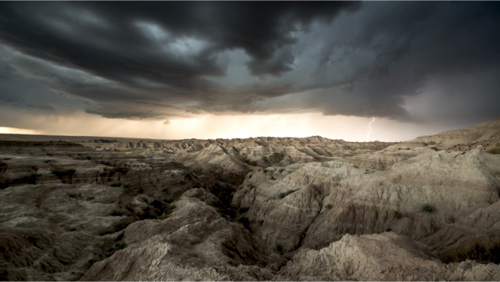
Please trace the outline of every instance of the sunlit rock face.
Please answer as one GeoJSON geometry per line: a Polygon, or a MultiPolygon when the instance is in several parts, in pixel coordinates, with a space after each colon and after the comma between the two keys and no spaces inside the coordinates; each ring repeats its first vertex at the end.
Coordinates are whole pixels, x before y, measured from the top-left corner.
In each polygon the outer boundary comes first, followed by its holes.
{"type": "Polygon", "coordinates": [[[365,142],[360,143],[316,137],[302,138],[266,138],[199,140],[155,140],[1,135],[0,143],[0,278],[14,280],[392,280],[500,280],[498,250],[500,246],[500,119],[465,129],[421,137],[402,143],[365,142]]]}

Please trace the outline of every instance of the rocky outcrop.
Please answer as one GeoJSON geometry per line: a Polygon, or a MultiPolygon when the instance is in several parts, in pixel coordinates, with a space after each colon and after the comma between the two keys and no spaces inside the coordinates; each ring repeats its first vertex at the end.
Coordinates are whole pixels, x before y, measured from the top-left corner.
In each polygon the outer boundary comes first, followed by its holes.
{"type": "Polygon", "coordinates": [[[444,265],[424,252],[412,240],[390,232],[386,233],[360,236],[346,235],[339,241],[332,243],[328,246],[319,250],[301,249],[280,272],[285,280],[329,280],[387,280],[391,281],[420,280],[500,280],[500,268],[496,265],[483,265],[469,261],[457,264],[444,265]]]}
{"type": "Polygon", "coordinates": [[[202,189],[188,190],[178,201],[174,202],[175,209],[168,218],[161,220],[149,220],[137,222],[127,227],[124,232],[124,241],[127,245],[126,249],[117,252],[111,257],[93,265],[81,280],[269,280],[272,276],[269,270],[260,268],[255,265],[264,263],[264,259],[256,249],[248,230],[238,224],[229,221],[220,215],[214,207],[209,205],[217,201],[215,197],[202,189]]]}
{"type": "Polygon", "coordinates": [[[233,198],[233,205],[247,210],[244,216],[251,223],[251,229],[272,247],[291,251],[303,245],[313,248],[324,247],[333,241],[338,240],[346,233],[351,234],[379,233],[388,230],[393,230],[417,240],[430,236],[459,218],[466,217],[481,209],[498,201],[500,182],[498,170],[500,166],[500,159],[496,156],[476,150],[464,153],[452,152],[425,153],[413,158],[394,164],[390,169],[382,170],[358,167],[348,163],[336,162],[297,164],[283,168],[275,167],[249,174],[243,184],[244,188],[236,192],[233,198]]]}
{"type": "Polygon", "coordinates": [[[455,150],[469,150],[475,148],[485,150],[493,148],[500,142],[500,119],[489,121],[464,129],[462,129],[447,131],[431,136],[424,136],[416,138],[413,142],[432,143],[438,144],[455,150]]]}

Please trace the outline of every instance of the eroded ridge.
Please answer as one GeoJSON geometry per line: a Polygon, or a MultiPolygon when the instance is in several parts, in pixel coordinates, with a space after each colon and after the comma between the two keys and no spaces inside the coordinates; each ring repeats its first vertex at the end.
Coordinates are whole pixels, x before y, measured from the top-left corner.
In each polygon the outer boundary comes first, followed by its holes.
{"type": "Polygon", "coordinates": [[[108,138],[1,135],[0,143],[0,278],[13,280],[359,280],[500,280],[499,256],[500,234],[500,119],[466,129],[446,132],[401,143],[367,142],[349,142],[318,137],[300,138],[266,138],[199,140],[151,140],[108,138]]]}

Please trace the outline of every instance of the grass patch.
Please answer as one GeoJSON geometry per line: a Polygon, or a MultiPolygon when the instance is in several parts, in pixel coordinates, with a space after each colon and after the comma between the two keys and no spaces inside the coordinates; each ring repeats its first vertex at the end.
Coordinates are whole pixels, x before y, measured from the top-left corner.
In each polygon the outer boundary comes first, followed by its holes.
{"type": "Polygon", "coordinates": [[[467,244],[460,247],[455,248],[444,251],[438,254],[438,258],[445,263],[456,263],[467,260],[473,260],[480,263],[491,263],[500,264],[500,240],[491,243],[475,242],[467,244]]]}
{"type": "Polygon", "coordinates": [[[63,183],[67,184],[71,184],[72,182],[72,178],[76,171],[75,169],[68,169],[56,168],[51,170],[52,174],[53,174],[59,178],[62,182],[63,183]]]}
{"type": "Polygon", "coordinates": [[[497,143],[495,147],[495,148],[490,149],[486,151],[487,153],[494,154],[500,154],[500,143],[497,143]]]}
{"type": "Polygon", "coordinates": [[[115,247],[116,250],[120,250],[125,248],[127,246],[126,243],[122,242],[118,243],[117,243],[115,247]]]}
{"type": "Polygon", "coordinates": [[[25,175],[19,177],[11,181],[11,184],[36,184],[37,180],[40,175],[34,172],[32,172],[25,175]]]}
{"type": "Polygon", "coordinates": [[[114,167],[104,167],[98,176],[102,178],[108,178],[113,176],[116,174],[124,175],[125,174],[129,171],[129,168],[124,166],[118,166],[114,167]]]}
{"type": "Polygon", "coordinates": [[[0,173],[4,173],[7,169],[8,167],[7,163],[1,162],[0,163],[0,173]]]}
{"type": "Polygon", "coordinates": [[[282,192],[277,195],[276,198],[281,199],[282,199],[292,193],[298,190],[287,190],[289,191],[282,192]]]}
{"type": "Polygon", "coordinates": [[[168,218],[173,211],[175,210],[176,206],[174,205],[170,205],[164,210],[163,214],[158,216],[157,219],[163,220],[164,219],[168,218]]]}
{"type": "Polygon", "coordinates": [[[71,177],[75,174],[76,170],[74,169],[70,169],[56,168],[51,170],[51,173],[58,177],[58,178],[62,180],[63,177],[71,177]]]}
{"type": "Polygon", "coordinates": [[[76,192],[72,191],[71,192],[67,192],[66,195],[70,198],[76,199],[80,199],[82,198],[82,194],[80,192],[76,192]]]}
{"type": "Polygon", "coordinates": [[[284,248],[281,246],[283,245],[277,244],[275,248],[275,251],[280,254],[283,254],[284,252],[284,248]]]}
{"type": "Polygon", "coordinates": [[[448,216],[446,219],[446,223],[450,224],[454,224],[456,222],[456,218],[452,215],[448,216]]]}
{"type": "Polygon", "coordinates": [[[239,208],[238,211],[240,214],[246,213],[249,209],[249,207],[245,207],[243,208],[239,208]]]}
{"type": "Polygon", "coordinates": [[[243,162],[244,162],[249,165],[253,166],[257,166],[258,164],[257,162],[253,160],[249,160],[245,155],[243,159],[242,158],[243,162]]]}
{"type": "Polygon", "coordinates": [[[424,212],[428,213],[432,213],[436,212],[437,209],[433,206],[429,204],[425,204],[421,207],[421,211],[424,212]]]}
{"type": "Polygon", "coordinates": [[[395,211],[394,215],[396,219],[400,219],[403,218],[403,214],[401,212],[397,211],[395,211]]]}
{"type": "Polygon", "coordinates": [[[112,216],[125,216],[130,215],[130,212],[122,210],[123,209],[113,209],[110,214],[112,216]]]}
{"type": "Polygon", "coordinates": [[[285,157],[285,154],[282,152],[278,152],[274,153],[268,158],[270,162],[274,163],[278,163],[282,161],[285,157]]]}
{"type": "Polygon", "coordinates": [[[487,150],[487,153],[494,154],[500,154],[500,147],[495,147],[497,148],[494,148],[487,150]]]}

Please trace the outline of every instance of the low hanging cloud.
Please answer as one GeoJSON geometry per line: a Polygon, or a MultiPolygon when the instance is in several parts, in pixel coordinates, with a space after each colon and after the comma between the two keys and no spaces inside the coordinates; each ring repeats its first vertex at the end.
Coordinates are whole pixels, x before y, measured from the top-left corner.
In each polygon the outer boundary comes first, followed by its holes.
{"type": "Polygon", "coordinates": [[[30,107],[36,104],[49,110],[79,108],[89,113],[111,118],[146,119],[168,119],[204,113],[229,113],[321,112],[326,115],[375,116],[408,121],[455,118],[459,116],[474,121],[498,118],[499,111],[490,105],[500,102],[497,81],[480,77],[498,77],[500,61],[500,35],[496,29],[500,24],[500,3],[404,2],[150,2],[145,3],[133,2],[1,2],[0,7],[0,60],[8,71],[8,75],[0,78],[0,102],[18,107],[30,107]],[[457,80],[466,76],[467,87],[453,87],[457,80]],[[472,94],[482,97],[481,101],[464,104],[472,94]],[[5,86],[14,80],[18,81],[15,88],[5,86]],[[440,108],[446,108],[446,117],[440,113],[440,108]],[[40,100],[41,95],[52,97],[40,100]],[[62,95],[66,102],[57,100],[62,95]]]}

